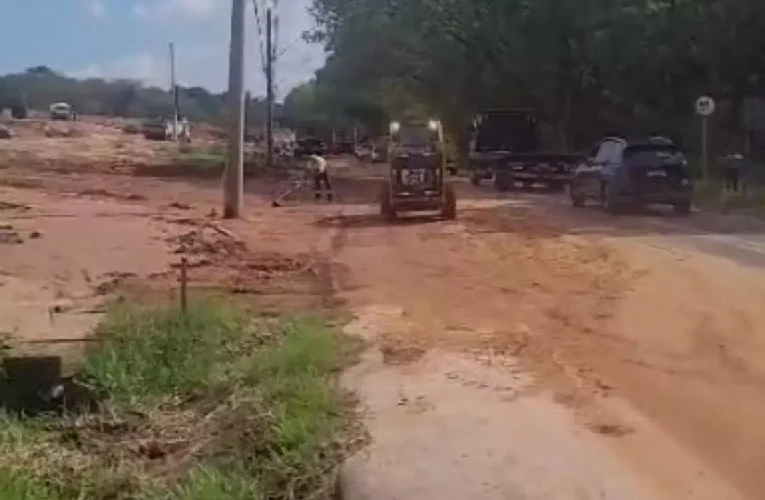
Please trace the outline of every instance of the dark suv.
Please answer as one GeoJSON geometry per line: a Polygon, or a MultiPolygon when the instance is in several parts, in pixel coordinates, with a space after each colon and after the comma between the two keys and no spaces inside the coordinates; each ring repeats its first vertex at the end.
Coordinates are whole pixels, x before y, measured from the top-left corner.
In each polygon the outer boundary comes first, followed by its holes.
{"type": "Polygon", "coordinates": [[[616,214],[629,207],[635,207],[657,204],[671,205],[676,213],[684,216],[690,213],[692,199],[693,187],[687,159],[678,146],[669,140],[652,138],[647,140],[629,141],[619,137],[606,137],[599,142],[591,152],[587,160],[576,168],[570,183],[570,196],[573,207],[583,207],[589,199],[600,203],[608,212],[616,214]]]}

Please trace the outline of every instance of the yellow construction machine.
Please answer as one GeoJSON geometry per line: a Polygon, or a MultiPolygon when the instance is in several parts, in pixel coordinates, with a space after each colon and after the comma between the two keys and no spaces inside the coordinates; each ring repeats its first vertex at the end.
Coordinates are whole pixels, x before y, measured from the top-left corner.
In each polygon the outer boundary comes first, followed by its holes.
{"type": "Polygon", "coordinates": [[[390,135],[386,173],[381,192],[380,203],[380,214],[388,220],[394,220],[401,212],[436,211],[443,219],[456,219],[456,196],[454,188],[446,179],[447,174],[446,159],[442,126],[440,121],[431,119],[427,121],[409,120],[405,122],[397,121],[390,122],[390,135]]]}

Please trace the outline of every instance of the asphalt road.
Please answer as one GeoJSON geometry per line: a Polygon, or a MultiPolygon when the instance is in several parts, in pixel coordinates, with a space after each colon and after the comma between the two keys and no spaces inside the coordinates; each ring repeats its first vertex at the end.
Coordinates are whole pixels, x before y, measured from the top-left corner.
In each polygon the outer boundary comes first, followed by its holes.
{"type": "Polygon", "coordinates": [[[616,216],[607,214],[594,205],[583,208],[572,208],[567,194],[522,193],[512,192],[504,196],[510,199],[517,199],[546,211],[552,211],[568,222],[575,233],[592,233],[615,237],[627,237],[645,241],[653,246],[680,247],[732,260],[742,265],[760,268],[765,267],[765,221],[750,216],[724,215],[695,209],[689,217],[684,218],[674,215],[669,208],[660,207],[647,209],[639,212],[616,216]]]}

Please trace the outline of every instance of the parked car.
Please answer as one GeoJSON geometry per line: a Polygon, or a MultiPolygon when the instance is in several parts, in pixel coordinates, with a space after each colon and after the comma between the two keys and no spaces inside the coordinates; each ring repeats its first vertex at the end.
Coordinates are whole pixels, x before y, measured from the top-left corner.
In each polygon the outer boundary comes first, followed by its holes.
{"type": "Polygon", "coordinates": [[[11,117],[18,120],[27,118],[29,114],[29,111],[26,105],[22,104],[16,104],[11,107],[11,117]]]}
{"type": "Polygon", "coordinates": [[[53,120],[76,120],[76,113],[70,104],[62,102],[58,102],[51,105],[49,109],[50,118],[53,120]]]}
{"type": "Polygon", "coordinates": [[[354,142],[351,140],[338,140],[340,141],[333,142],[330,148],[330,153],[336,155],[351,154],[355,154],[354,146],[354,142]]]}
{"type": "Polygon", "coordinates": [[[631,207],[638,207],[656,204],[670,205],[678,215],[687,216],[691,211],[693,185],[687,159],[678,146],[673,141],[652,139],[632,141],[619,137],[604,137],[592,150],[587,159],[576,167],[570,182],[569,190],[572,206],[581,207],[591,200],[598,202],[608,213],[617,214],[631,207]]]}
{"type": "Polygon", "coordinates": [[[354,154],[358,160],[368,162],[372,162],[376,160],[379,155],[375,149],[374,145],[368,143],[364,143],[358,145],[355,150],[354,154]]]}

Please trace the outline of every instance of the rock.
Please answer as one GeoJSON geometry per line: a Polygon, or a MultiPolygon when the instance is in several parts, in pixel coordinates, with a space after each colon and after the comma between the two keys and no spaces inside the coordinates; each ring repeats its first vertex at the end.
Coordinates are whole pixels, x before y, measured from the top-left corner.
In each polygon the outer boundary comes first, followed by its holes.
{"type": "Polygon", "coordinates": [[[168,204],[168,208],[174,208],[184,210],[189,210],[191,209],[191,205],[187,203],[178,201],[175,201],[168,204]]]}
{"type": "Polygon", "coordinates": [[[79,137],[83,134],[73,125],[56,125],[48,124],[45,129],[45,133],[46,137],[51,138],[66,138],[79,137]]]}
{"type": "Polygon", "coordinates": [[[13,131],[9,128],[4,126],[0,126],[0,139],[10,139],[14,138],[15,135],[13,131]]]}

